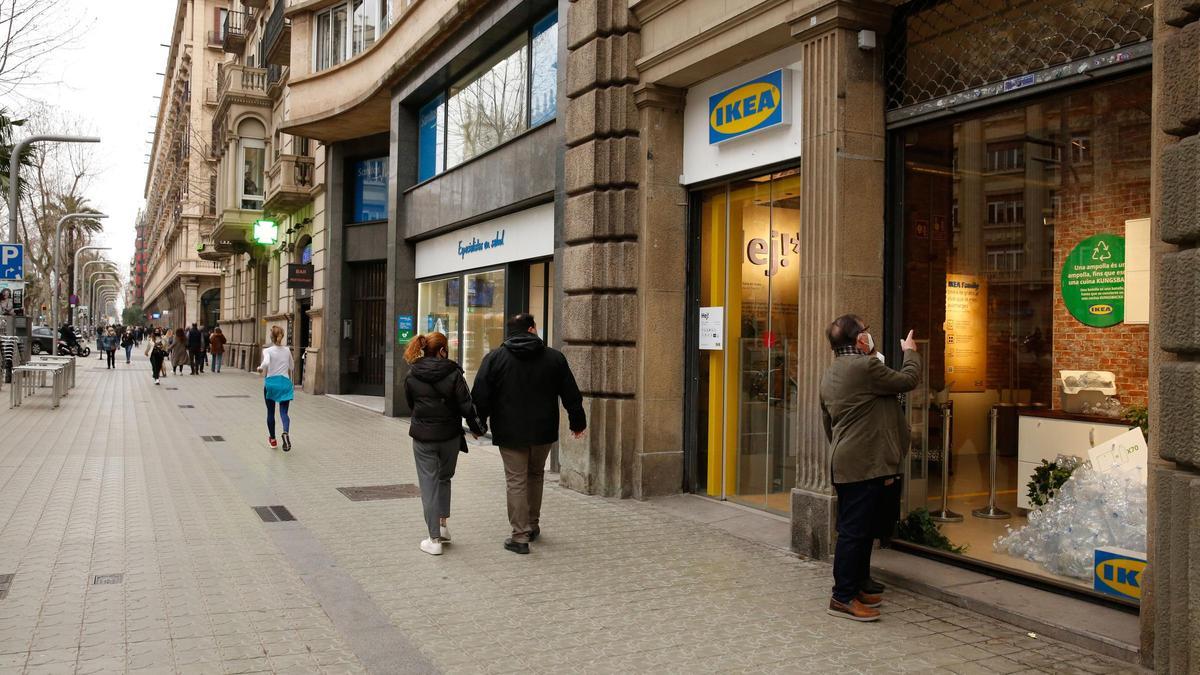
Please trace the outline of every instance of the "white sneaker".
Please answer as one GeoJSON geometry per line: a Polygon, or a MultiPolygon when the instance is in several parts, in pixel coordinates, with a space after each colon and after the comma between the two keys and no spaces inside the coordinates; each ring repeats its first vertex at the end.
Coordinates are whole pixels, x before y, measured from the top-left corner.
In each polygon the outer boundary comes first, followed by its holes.
{"type": "Polygon", "coordinates": [[[432,555],[441,555],[443,552],[443,548],[440,541],[434,541],[428,538],[426,538],[421,542],[420,547],[422,551],[432,555]]]}
{"type": "Polygon", "coordinates": [[[451,543],[451,538],[450,533],[447,525],[440,525],[440,543],[451,543]]]}

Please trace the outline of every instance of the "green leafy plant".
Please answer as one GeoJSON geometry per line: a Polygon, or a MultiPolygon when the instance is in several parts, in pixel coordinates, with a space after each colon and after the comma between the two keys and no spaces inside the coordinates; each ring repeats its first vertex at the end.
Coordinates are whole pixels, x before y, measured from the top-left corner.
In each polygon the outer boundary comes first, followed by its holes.
{"type": "Polygon", "coordinates": [[[1126,409],[1124,413],[1127,420],[1128,420],[1141,428],[1144,435],[1148,440],[1149,436],[1149,414],[1147,406],[1132,406],[1126,409]]]}
{"type": "Polygon", "coordinates": [[[1032,504],[1039,507],[1045,505],[1053,498],[1072,475],[1075,467],[1058,461],[1052,462],[1043,459],[1040,466],[1035,469],[1032,480],[1027,484],[1028,490],[1027,494],[1032,504]]]}
{"type": "Polygon", "coordinates": [[[927,509],[923,508],[918,508],[909,513],[900,523],[898,529],[898,537],[907,541],[932,548],[960,554],[966,551],[967,547],[955,545],[943,534],[927,509]]]}

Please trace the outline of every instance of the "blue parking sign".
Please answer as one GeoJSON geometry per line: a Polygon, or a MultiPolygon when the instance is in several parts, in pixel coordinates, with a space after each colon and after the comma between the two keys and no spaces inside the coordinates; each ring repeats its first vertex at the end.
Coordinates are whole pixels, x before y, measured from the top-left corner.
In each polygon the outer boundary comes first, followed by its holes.
{"type": "Polygon", "coordinates": [[[4,243],[0,245],[0,279],[23,279],[23,246],[19,244],[4,243]]]}

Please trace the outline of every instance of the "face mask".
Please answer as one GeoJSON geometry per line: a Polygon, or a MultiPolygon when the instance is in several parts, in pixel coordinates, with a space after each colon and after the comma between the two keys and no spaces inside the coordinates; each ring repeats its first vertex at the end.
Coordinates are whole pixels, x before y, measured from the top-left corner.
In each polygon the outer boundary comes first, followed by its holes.
{"type": "Polygon", "coordinates": [[[868,353],[869,353],[875,350],[875,345],[873,337],[870,333],[866,333],[867,342],[868,346],[868,353]]]}

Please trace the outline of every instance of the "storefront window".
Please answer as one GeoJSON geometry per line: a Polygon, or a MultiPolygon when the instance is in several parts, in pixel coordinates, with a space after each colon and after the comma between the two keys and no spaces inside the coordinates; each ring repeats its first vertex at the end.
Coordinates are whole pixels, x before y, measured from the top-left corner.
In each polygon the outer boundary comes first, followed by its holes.
{"type": "Polygon", "coordinates": [[[700,344],[698,414],[699,485],[713,495],[780,512],[787,512],[796,476],[797,380],[799,288],[802,261],[798,251],[800,227],[800,175],[795,169],[714,188],[700,195],[700,305],[721,312],[725,323],[722,346],[700,344]]]}
{"type": "Polygon", "coordinates": [[[462,290],[461,276],[418,283],[418,323],[417,330],[421,333],[441,332],[448,337],[449,347],[449,358],[457,361],[459,357],[459,312],[462,300],[462,290]]]}
{"type": "Polygon", "coordinates": [[[426,180],[510,140],[532,127],[554,119],[556,113],[558,30],[556,12],[552,12],[457,82],[446,92],[440,94],[420,108],[419,117],[418,180],[426,180]]]}
{"type": "Polygon", "coordinates": [[[1149,259],[1151,93],[1149,75],[1080,89],[990,113],[947,120],[903,130],[903,289],[888,302],[900,303],[898,328],[915,330],[928,361],[923,388],[906,397],[913,444],[906,470],[904,538],[976,559],[1091,589],[1096,549],[1106,544],[1145,553],[1145,471],[1118,477],[1096,457],[1101,447],[1135,428],[1129,419],[1147,404],[1149,344],[1148,321],[1149,289],[1134,267],[1149,259]],[[928,536],[930,514],[946,540],[928,536]],[[1068,478],[1079,487],[1067,491],[1058,485],[1068,478]]]}
{"type": "Polygon", "coordinates": [[[353,186],[351,222],[367,222],[387,219],[387,158],[376,158],[352,163],[354,180],[353,186]]]}
{"type": "Polygon", "coordinates": [[[500,346],[505,338],[505,274],[502,269],[464,275],[464,320],[462,365],[468,381],[472,382],[484,356],[490,351],[500,346]]]}

